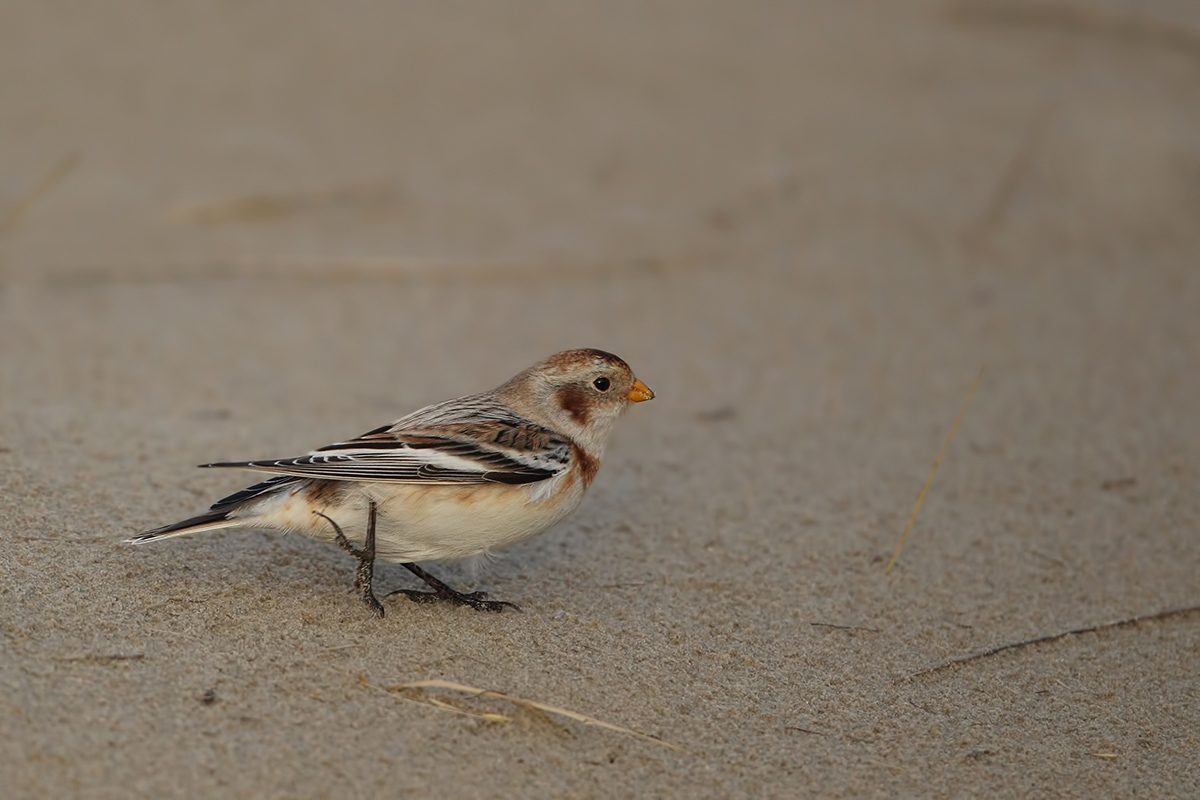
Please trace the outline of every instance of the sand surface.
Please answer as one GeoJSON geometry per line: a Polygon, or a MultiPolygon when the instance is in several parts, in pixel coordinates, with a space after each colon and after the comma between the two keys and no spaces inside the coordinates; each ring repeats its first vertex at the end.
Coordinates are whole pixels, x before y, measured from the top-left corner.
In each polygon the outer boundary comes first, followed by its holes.
{"type": "MultiPolygon", "coordinates": [[[[1200,12],[1194,2],[956,3],[913,2],[397,3],[53,3],[18,0],[0,12],[0,789],[3,797],[1198,797],[1200,614],[1186,613],[1018,649],[917,676],[924,669],[1010,642],[1200,603],[1200,12]],[[473,584],[525,609],[499,616],[390,598],[378,621],[349,593],[354,563],[339,550],[296,536],[234,530],[131,549],[123,537],[197,512],[253,476],[193,469],[204,461],[291,455],[368,430],[424,404],[493,386],[541,356],[580,345],[622,354],[659,396],[626,415],[584,507],[554,531],[505,551],[473,584]],[[438,678],[552,704],[660,738],[687,751],[490,700],[463,706],[512,718],[493,722],[387,694],[387,685],[438,678]],[[895,571],[883,570],[978,369],[985,375],[935,478],[895,571]]],[[[391,564],[376,577],[381,591],[416,584],[391,564]]],[[[471,574],[442,564],[444,575],[467,587],[471,574]]]]}

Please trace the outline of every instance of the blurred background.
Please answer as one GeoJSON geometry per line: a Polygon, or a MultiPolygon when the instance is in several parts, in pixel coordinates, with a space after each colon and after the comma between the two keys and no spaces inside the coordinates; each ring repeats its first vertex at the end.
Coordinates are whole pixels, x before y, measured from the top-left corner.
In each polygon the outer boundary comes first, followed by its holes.
{"type": "Polygon", "coordinates": [[[1034,241],[1063,250],[1107,254],[1178,247],[1191,235],[1197,210],[1196,4],[1184,2],[961,2],[754,3],[254,3],[6,3],[0,34],[4,275],[206,275],[221,269],[247,273],[402,271],[427,265],[551,264],[555,270],[664,261],[672,264],[808,258],[845,228],[868,240],[841,260],[856,261],[867,251],[961,266],[963,241],[1010,251],[1034,241]]]}
{"type": "Polygon", "coordinates": [[[789,796],[800,784],[819,795],[1003,793],[1019,785],[1108,794],[1194,795],[1196,619],[1112,639],[1097,638],[913,686],[912,672],[1007,641],[1197,603],[1200,356],[1200,5],[1192,0],[836,0],[824,2],[73,2],[6,0],[0,9],[0,504],[4,526],[1,676],[12,704],[0,764],[28,797],[125,786],[156,796],[364,795],[452,780],[465,797],[519,790],[789,796]],[[389,604],[387,621],[362,620],[342,553],[295,537],[226,532],[130,552],[120,538],[191,514],[241,485],[239,476],[192,470],[197,462],[292,455],[360,433],[427,403],[493,386],[544,355],[580,345],[618,352],[659,397],[629,412],[580,515],[497,561],[480,585],[528,610],[515,622],[389,604]],[[706,765],[618,740],[479,726],[379,699],[356,676],[382,682],[441,676],[576,707],[687,744],[706,765]],[[881,572],[974,376],[988,368],[892,576],[881,572]],[[322,730],[375,765],[370,775],[330,760],[322,730]],[[398,735],[381,739],[360,721],[378,716],[398,735]],[[197,698],[212,687],[220,700],[199,716],[197,698]]]}

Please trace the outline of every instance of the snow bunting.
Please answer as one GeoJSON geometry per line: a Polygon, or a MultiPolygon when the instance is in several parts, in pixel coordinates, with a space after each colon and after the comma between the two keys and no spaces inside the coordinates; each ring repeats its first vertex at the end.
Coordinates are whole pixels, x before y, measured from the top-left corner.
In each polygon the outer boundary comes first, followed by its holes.
{"type": "Polygon", "coordinates": [[[619,357],[593,348],[562,352],[531,366],[495,390],[434,404],[346,442],[329,445],[297,458],[204,464],[210,468],[241,468],[277,474],[216,502],[207,513],[133,536],[128,543],[142,543],[187,534],[233,527],[263,528],[300,532],[337,545],[358,560],[354,588],[377,616],[385,614],[371,587],[375,557],[400,563],[432,587],[432,592],[400,590],[411,599],[427,603],[440,600],[497,612],[514,604],[485,599],[485,592],[459,593],[413,562],[463,558],[499,549],[541,533],[574,511],[598,472],[606,441],[626,406],[655,397],[619,357]]]}

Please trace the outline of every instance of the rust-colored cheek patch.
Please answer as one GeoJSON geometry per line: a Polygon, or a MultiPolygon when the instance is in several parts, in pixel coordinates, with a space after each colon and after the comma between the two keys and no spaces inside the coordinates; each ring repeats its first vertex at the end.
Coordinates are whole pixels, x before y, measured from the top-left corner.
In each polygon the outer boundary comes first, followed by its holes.
{"type": "Polygon", "coordinates": [[[575,387],[568,386],[557,390],[557,401],[560,407],[577,423],[582,426],[587,425],[591,417],[591,409],[588,397],[584,392],[575,387]]]}

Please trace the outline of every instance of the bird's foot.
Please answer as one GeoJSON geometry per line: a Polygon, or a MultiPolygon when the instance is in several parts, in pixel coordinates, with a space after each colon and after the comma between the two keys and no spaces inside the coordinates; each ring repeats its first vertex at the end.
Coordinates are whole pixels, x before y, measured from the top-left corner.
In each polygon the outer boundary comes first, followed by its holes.
{"type": "Polygon", "coordinates": [[[354,547],[345,535],[338,523],[320,511],[312,512],[327,521],[335,531],[335,543],[358,561],[355,574],[354,589],[364,603],[378,619],[386,616],[383,606],[375,596],[372,589],[375,554],[376,505],[372,500],[369,507],[368,529],[365,543],[361,549],[354,547]]]}
{"type": "Polygon", "coordinates": [[[378,618],[382,618],[386,615],[384,608],[369,586],[364,589],[360,589],[360,597],[363,602],[370,610],[372,614],[378,618]]]}

